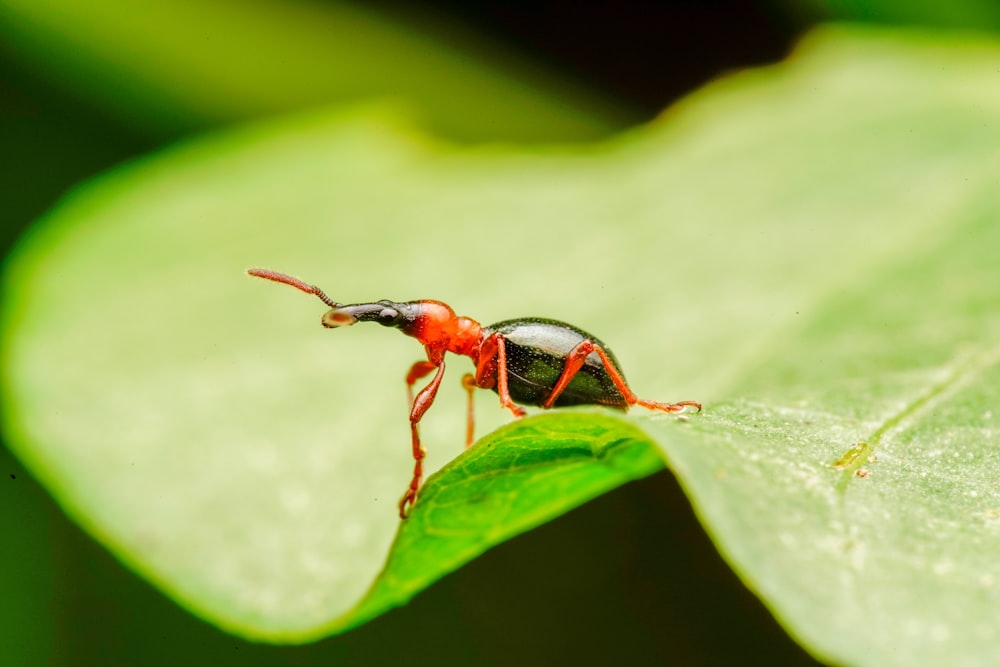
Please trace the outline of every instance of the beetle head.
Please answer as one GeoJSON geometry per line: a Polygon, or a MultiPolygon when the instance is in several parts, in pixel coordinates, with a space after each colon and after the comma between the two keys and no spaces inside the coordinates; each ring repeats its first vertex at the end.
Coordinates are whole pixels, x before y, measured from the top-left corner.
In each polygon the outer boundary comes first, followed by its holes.
{"type": "Polygon", "coordinates": [[[414,302],[404,303],[397,303],[386,300],[373,303],[356,304],[337,307],[326,312],[323,316],[321,322],[324,327],[333,328],[353,325],[357,322],[368,321],[374,321],[384,326],[398,328],[406,332],[411,328],[418,316],[418,303],[414,302]]]}

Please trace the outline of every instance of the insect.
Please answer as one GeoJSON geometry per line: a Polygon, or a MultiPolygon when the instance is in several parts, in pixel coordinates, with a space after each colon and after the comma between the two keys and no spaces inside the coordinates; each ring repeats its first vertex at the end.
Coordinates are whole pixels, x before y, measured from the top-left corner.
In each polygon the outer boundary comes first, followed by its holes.
{"type": "Polygon", "coordinates": [[[473,394],[476,387],[497,392],[502,407],[509,409],[519,419],[526,411],[516,403],[547,408],[587,404],[601,404],[624,411],[635,405],[669,413],[682,412],[687,406],[701,410],[701,404],[694,401],[663,403],[640,399],[630,390],[617,360],[605,344],[585,331],[565,323],[545,318],[526,318],[503,321],[486,327],[467,317],[459,316],[446,304],[432,300],[401,302],[383,301],[346,305],[333,301],[320,288],[283,273],[256,268],[248,270],[249,275],[289,285],[319,298],[331,309],[322,316],[322,326],[334,328],[370,321],[398,329],[417,340],[424,346],[427,360],[414,362],[406,376],[414,469],[412,479],[398,505],[400,517],[405,519],[409,508],[416,502],[423,474],[422,463],[426,453],[419,439],[418,425],[434,401],[444,374],[446,352],[469,357],[475,365],[475,372],[463,376],[462,383],[469,396],[465,447],[472,446],[474,433],[473,394]],[[433,373],[431,381],[414,395],[414,384],[433,373]]]}

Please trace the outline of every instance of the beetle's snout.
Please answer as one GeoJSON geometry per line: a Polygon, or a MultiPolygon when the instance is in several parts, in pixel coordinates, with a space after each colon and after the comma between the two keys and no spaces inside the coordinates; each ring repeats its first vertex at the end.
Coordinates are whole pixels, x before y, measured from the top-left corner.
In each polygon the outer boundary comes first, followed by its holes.
{"type": "Polygon", "coordinates": [[[341,309],[331,309],[324,314],[321,321],[322,325],[327,328],[334,328],[352,325],[358,321],[354,315],[341,309]]]}

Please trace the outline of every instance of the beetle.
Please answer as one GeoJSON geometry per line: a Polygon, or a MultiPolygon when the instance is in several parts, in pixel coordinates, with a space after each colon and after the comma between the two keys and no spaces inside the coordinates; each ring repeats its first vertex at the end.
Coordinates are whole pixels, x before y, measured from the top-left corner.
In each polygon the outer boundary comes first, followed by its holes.
{"type": "Polygon", "coordinates": [[[635,405],[670,413],[680,412],[691,406],[701,412],[701,404],[694,401],[663,403],[641,399],[629,388],[617,359],[603,342],[579,328],[556,320],[532,317],[508,320],[484,327],[471,318],[459,316],[445,303],[433,300],[394,302],[386,300],[346,305],[333,301],[320,288],[283,273],[256,268],[246,271],[249,275],[288,285],[318,297],[331,309],[321,317],[323,327],[334,328],[370,321],[395,328],[416,339],[424,346],[427,359],[413,363],[405,378],[410,409],[409,417],[414,465],[412,479],[398,505],[400,517],[404,519],[416,500],[423,475],[422,463],[426,453],[419,439],[418,426],[423,416],[432,405],[444,375],[446,352],[469,357],[475,366],[475,372],[463,375],[462,383],[469,396],[465,447],[472,446],[474,433],[473,395],[476,388],[489,389],[498,394],[501,405],[519,419],[527,413],[518,403],[548,408],[577,405],[598,404],[625,411],[635,405]],[[413,396],[415,383],[433,373],[432,380],[413,396]]]}

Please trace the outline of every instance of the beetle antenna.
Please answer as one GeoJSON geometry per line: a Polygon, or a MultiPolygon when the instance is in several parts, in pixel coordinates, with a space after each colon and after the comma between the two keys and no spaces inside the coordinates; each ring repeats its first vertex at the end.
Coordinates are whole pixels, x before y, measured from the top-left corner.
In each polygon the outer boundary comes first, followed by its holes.
{"type": "Polygon", "coordinates": [[[249,275],[289,285],[307,293],[315,295],[322,300],[325,304],[334,309],[342,307],[343,304],[338,303],[329,298],[319,287],[312,285],[286,274],[267,269],[254,268],[246,270],[249,275]]]}

